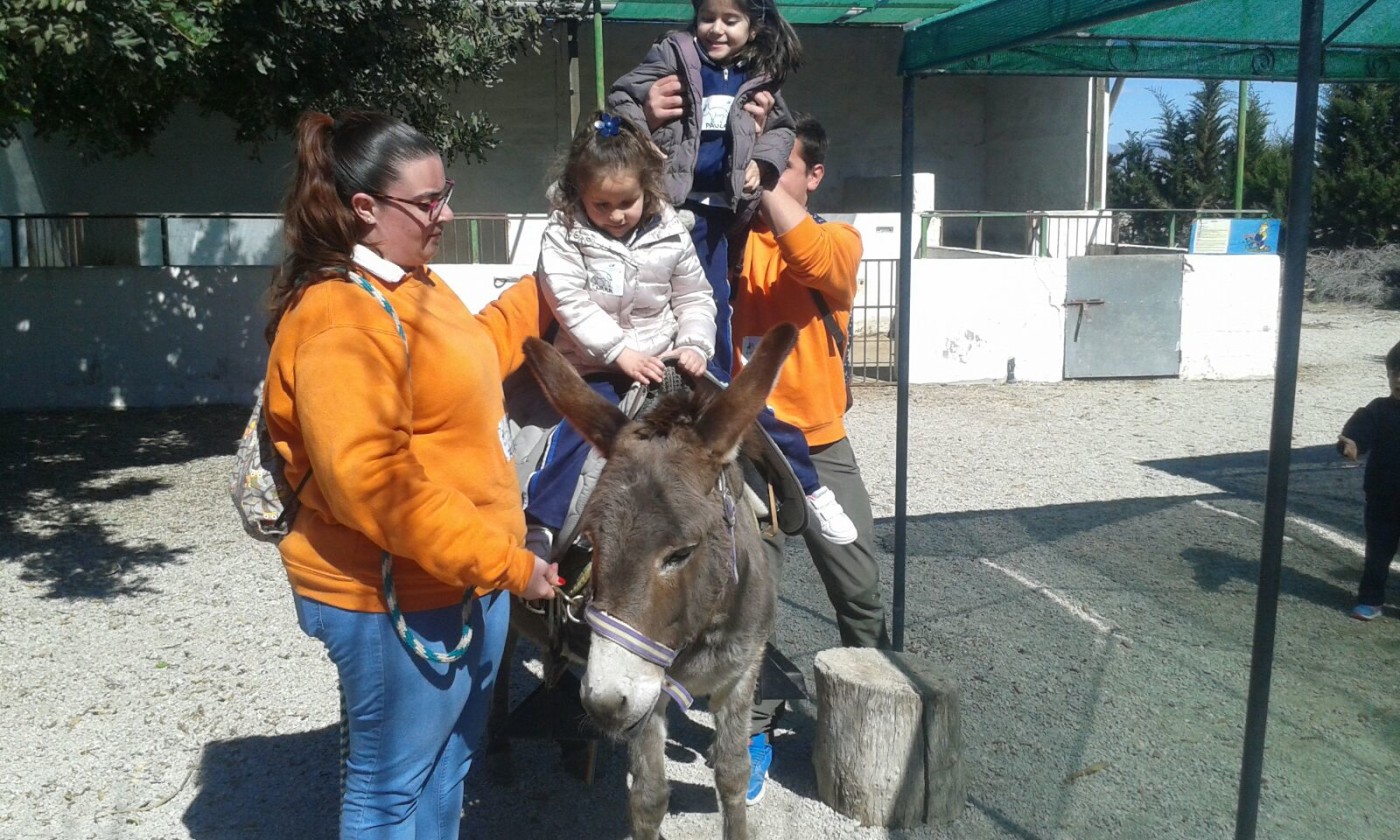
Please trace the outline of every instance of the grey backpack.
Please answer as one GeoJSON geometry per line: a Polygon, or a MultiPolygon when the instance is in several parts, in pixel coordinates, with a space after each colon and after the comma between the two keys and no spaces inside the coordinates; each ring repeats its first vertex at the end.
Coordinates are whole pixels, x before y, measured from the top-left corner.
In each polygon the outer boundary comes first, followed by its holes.
{"type": "MultiPolygon", "coordinates": [[[[300,505],[299,494],[311,476],[310,470],[294,489],[285,478],[286,462],[273,446],[268,429],[264,407],[266,383],[260,383],[255,405],[247,423],[236,454],[234,470],[229,483],[229,492],[245,531],[256,540],[275,543],[288,534],[300,505]]],[[[351,273],[348,279],[375,297],[393,319],[397,331],[408,352],[407,339],[397,316],[387,299],[364,278],[351,273]]]]}
{"type": "Polygon", "coordinates": [[[238,447],[234,471],[230,479],[229,491],[245,531],[256,540],[275,543],[288,533],[300,505],[298,495],[311,476],[310,471],[294,489],[285,478],[285,461],[273,446],[268,430],[264,408],[265,385],[260,384],[256,402],[238,447]]]}

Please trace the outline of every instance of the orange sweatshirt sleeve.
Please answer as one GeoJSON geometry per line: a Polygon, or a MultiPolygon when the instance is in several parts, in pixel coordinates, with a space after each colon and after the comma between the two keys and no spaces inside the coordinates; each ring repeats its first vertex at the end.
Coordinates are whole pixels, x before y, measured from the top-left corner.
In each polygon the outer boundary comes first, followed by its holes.
{"type": "Polygon", "coordinates": [[[410,558],[434,577],[457,586],[523,591],[533,570],[533,556],[512,537],[483,518],[472,502],[459,492],[431,481],[409,447],[412,411],[403,342],[391,328],[379,329],[337,324],[309,337],[296,349],[297,395],[295,410],[305,438],[308,459],[333,517],[395,555],[410,558]]]}
{"type": "Polygon", "coordinates": [[[526,275],[481,311],[476,317],[494,339],[501,366],[500,374],[503,379],[524,363],[523,344],[527,337],[538,337],[546,328],[551,316],[547,306],[541,306],[541,293],[534,276],[526,275]]]}
{"type": "Polygon", "coordinates": [[[784,278],[794,280],[823,294],[834,304],[833,308],[849,309],[853,304],[857,287],[857,273],[864,249],[858,231],[846,224],[834,222],[822,224],[808,216],[776,240],[785,265],[784,278]]]}

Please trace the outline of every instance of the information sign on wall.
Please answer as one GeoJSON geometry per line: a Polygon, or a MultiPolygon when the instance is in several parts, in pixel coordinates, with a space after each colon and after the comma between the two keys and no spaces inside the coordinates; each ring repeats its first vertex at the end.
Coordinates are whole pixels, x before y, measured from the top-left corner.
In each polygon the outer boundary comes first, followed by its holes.
{"type": "Polygon", "coordinates": [[[1250,218],[1244,219],[1230,218],[1199,219],[1192,224],[1189,252],[1195,254],[1279,254],[1279,241],[1280,222],[1276,219],[1250,218]]]}

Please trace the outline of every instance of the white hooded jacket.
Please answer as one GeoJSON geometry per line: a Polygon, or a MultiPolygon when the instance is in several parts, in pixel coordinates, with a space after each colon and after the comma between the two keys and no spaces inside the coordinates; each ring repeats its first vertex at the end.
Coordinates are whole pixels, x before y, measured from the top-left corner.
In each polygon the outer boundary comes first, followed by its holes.
{"type": "Polygon", "coordinates": [[[559,210],[551,215],[543,236],[537,278],[561,328],[554,344],[582,374],[608,370],[625,347],[653,356],[676,347],[692,346],[709,361],[714,351],[716,307],[711,286],[706,279],[688,231],[673,208],[664,205],[661,216],[639,226],[626,244],[595,229],[580,211],[570,220],[559,210]]]}

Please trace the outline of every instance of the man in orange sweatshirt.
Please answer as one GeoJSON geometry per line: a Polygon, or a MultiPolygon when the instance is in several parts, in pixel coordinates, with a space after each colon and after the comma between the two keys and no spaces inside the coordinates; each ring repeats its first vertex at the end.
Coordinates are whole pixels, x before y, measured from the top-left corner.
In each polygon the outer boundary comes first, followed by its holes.
{"type": "MultiPolygon", "coordinates": [[[[843,646],[889,648],[874,545],[872,506],[843,423],[848,394],[844,359],[862,249],[860,234],[848,224],[818,220],[807,211],[808,195],[822,183],[828,141],[823,127],[811,116],[798,116],[794,149],[776,187],[761,194],[758,219],[748,237],[742,275],[734,287],[733,314],[734,359],[737,374],[765,331],[779,322],[792,322],[800,328],[796,346],[783,367],[769,401],[777,415],[804,432],[821,483],[830,488],[857,528],[858,538],[848,545],[834,545],[810,528],[802,535],[834,608],[843,646]]],[[[754,763],[747,800],[753,805],[761,797],[772,750],[767,735],[781,700],[756,703],[750,748],[754,763]]],[[[782,564],[785,538],[780,534],[765,540],[765,549],[773,563],[782,564]]]]}

